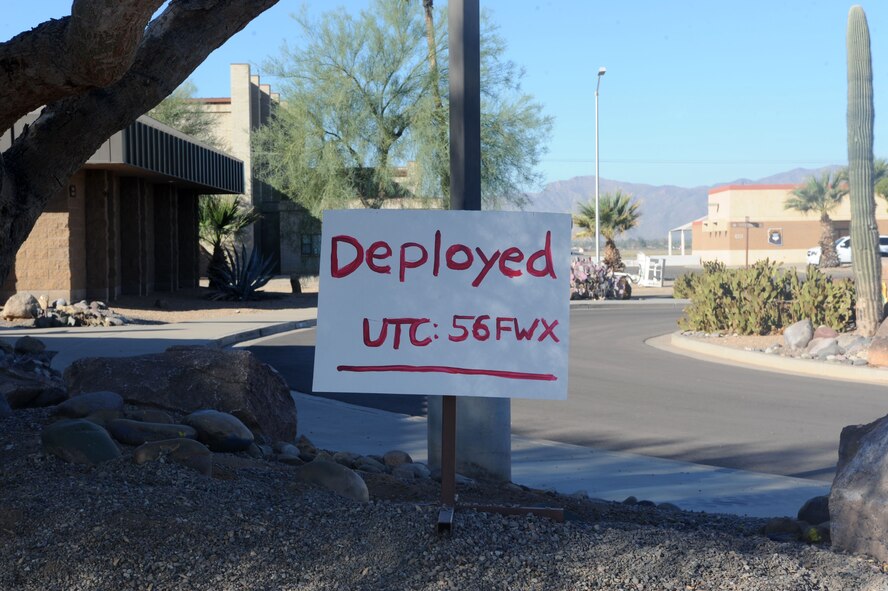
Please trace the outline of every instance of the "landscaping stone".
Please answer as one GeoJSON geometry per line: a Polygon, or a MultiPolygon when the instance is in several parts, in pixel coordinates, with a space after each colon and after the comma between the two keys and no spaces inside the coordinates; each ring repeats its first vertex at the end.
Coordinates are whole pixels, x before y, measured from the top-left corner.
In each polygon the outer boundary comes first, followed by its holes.
{"type": "Polygon", "coordinates": [[[65,380],[71,393],[103,389],[115,391],[121,394],[127,403],[178,412],[185,414],[203,409],[213,409],[234,415],[265,442],[294,440],[296,433],[296,408],[287,383],[279,373],[244,350],[226,350],[209,347],[172,347],[163,353],[119,358],[87,358],[76,361],[65,370],[65,380]]]}
{"type": "Polygon", "coordinates": [[[814,327],[810,320],[805,319],[791,325],[785,329],[783,334],[785,346],[788,348],[797,350],[806,348],[814,335],[814,327]]]}
{"type": "MultiPolygon", "coordinates": [[[[881,367],[888,366],[888,337],[877,337],[879,336],[873,338],[868,348],[866,358],[869,364],[874,366],[881,367]]],[[[857,357],[860,357],[859,352],[857,357]]]]}
{"type": "Polygon", "coordinates": [[[349,468],[354,468],[355,460],[357,459],[357,455],[349,452],[343,452],[339,451],[341,452],[336,452],[333,456],[334,461],[349,468]]]}
{"type": "Polygon", "coordinates": [[[41,441],[44,452],[54,455],[70,463],[93,465],[117,458],[121,455],[120,451],[105,429],[91,422],[81,419],[73,419],[58,422],[48,426],[41,433],[41,441]]]}
{"type": "Polygon", "coordinates": [[[316,460],[297,468],[294,474],[295,481],[299,482],[319,485],[341,496],[360,502],[369,502],[369,492],[365,482],[357,473],[350,469],[334,462],[322,460],[316,460]]]}
{"type": "Polygon", "coordinates": [[[307,463],[298,455],[288,454],[282,454],[277,456],[276,460],[287,465],[296,466],[301,466],[307,463]]]}
{"type": "Polygon", "coordinates": [[[4,319],[32,319],[37,317],[39,306],[38,301],[30,294],[22,293],[24,294],[15,294],[7,300],[0,314],[4,319]]]}
{"type": "Polygon", "coordinates": [[[384,464],[368,456],[361,456],[356,462],[354,468],[360,471],[372,473],[382,473],[386,472],[386,468],[384,464]]]}
{"type": "Polygon", "coordinates": [[[843,429],[840,441],[840,465],[833,483],[829,498],[830,530],[833,547],[841,551],[864,554],[871,556],[882,562],[888,561],[888,522],[885,518],[888,507],[888,416],[867,425],[847,427],[843,429]]]}
{"type": "Polygon", "coordinates": [[[176,422],[168,412],[155,409],[135,409],[126,411],[125,415],[128,419],[145,422],[154,423],[172,424],[176,422]]]}
{"type": "Polygon", "coordinates": [[[251,431],[234,415],[214,410],[199,410],[188,415],[183,419],[183,423],[192,427],[197,431],[197,439],[211,450],[218,452],[233,452],[246,451],[254,442],[254,437],[251,431]]]}
{"type": "Polygon", "coordinates": [[[114,410],[107,409],[103,410],[99,410],[90,414],[84,418],[87,420],[97,424],[107,429],[108,424],[112,421],[118,419],[125,418],[123,412],[119,410],[114,410]]]}
{"type": "Polygon", "coordinates": [[[147,442],[179,438],[197,439],[197,431],[192,427],[187,425],[175,424],[149,423],[127,419],[116,419],[108,423],[108,431],[117,441],[129,445],[141,445],[147,442]]]}
{"type": "Polygon", "coordinates": [[[821,338],[836,338],[840,335],[836,330],[831,327],[824,325],[819,325],[815,330],[813,336],[814,339],[821,338]]]}
{"type": "Polygon", "coordinates": [[[59,404],[56,410],[57,414],[64,416],[75,418],[82,418],[102,410],[122,411],[124,404],[123,399],[118,393],[107,391],[98,391],[79,395],[69,399],[59,404]]]}
{"type": "Polygon", "coordinates": [[[796,520],[786,517],[770,519],[762,528],[762,533],[770,539],[775,541],[784,542],[796,541],[800,539],[803,530],[801,524],[796,520]]]}
{"type": "Polygon", "coordinates": [[[24,383],[7,383],[0,387],[0,392],[4,393],[8,403],[13,409],[46,407],[55,405],[65,401],[68,397],[64,389],[41,380],[32,380],[24,383]]]}
{"type": "Polygon", "coordinates": [[[383,457],[383,463],[390,468],[394,468],[402,464],[413,463],[413,461],[409,454],[400,450],[392,450],[385,453],[383,457]]]}
{"type": "Polygon", "coordinates": [[[0,395],[0,418],[6,417],[12,415],[12,409],[9,404],[5,396],[0,395]]]}
{"type": "Polygon", "coordinates": [[[206,476],[211,476],[213,472],[213,454],[208,448],[199,442],[191,439],[175,438],[176,439],[161,440],[145,443],[134,450],[133,461],[139,465],[165,457],[176,463],[196,471],[206,476]]]}
{"type": "Polygon", "coordinates": [[[392,471],[393,476],[404,478],[408,480],[417,479],[425,479],[430,478],[430,472],[426,465],[414,463],[406,463],[395,467],[392,471]]]}
{"type": "Polygon", "coordinates": [[[797,516],[798,520],[806,522],[810,524],[815,525],[825,522],[830,521],[829,504],[829,499],[828,495],[820,495],[812,498],[806,501],[799,511],[797,516]]]}
{"type": "Polygon", "coordinates": [[[282,455],[292,455],[299,456],[300,452],[299,448],[294,445],[290,443],[282,442],[276,442],[272,448],[275,453],[282,455]]]}
{"type": "Polygon", "coordinates": [[[809,343],[805,352],[813,358],[825,359],[831,355],[837,355],[839,352],[839,348],[835,338],[813,338],[809,343]]]}
{"type": "Polygon", "coordinates": [[[46,347],[43,341],[33,337],[25,336],[20,338],[15,342],[14,349],[14,353],[17,355],[37,355],[45,351],[46,347]]]}

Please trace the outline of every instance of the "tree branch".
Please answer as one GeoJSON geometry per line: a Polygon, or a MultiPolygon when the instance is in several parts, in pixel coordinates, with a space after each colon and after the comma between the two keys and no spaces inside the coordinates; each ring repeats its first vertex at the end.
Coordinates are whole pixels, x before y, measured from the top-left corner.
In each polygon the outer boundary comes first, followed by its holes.
{"type": "Polygon", "coordinates": [[[129,69],[146,25],[164,0],[77,0],[72,4],[72,16],[46,22],[5,42],[0,44],[0,102],[3,106],[0,116],[0,130],[5,130],[23,115],[53,101],[93,88],[105,86],[117,80],[129,69]]]}
{"type": "MultiPolygon", "coordinates": [[[[4,281],[12,267],[15,254],[30,232],[49,199],[86,161],[105,140],[156,105],[175,88],[214,50],[279,0],[172,0],[165,11],[148,26],[125,73],[115,82],[102,88],[93,88],[48,104],[39,118],[16,138],[11,147],[4,152],[0,177],[0,237],[0,284],[4,281]]],[[[49,29],[70,25],[59,20],[43,24],[49,29]]],[[[134,5],[142,0],[120,0],[122,5],[134,5]]],[[[100,0],[80,0],[85,4],[94,4],[100,0]]],[[[11,110],[0,101],[4,114],[11,110]]]]}

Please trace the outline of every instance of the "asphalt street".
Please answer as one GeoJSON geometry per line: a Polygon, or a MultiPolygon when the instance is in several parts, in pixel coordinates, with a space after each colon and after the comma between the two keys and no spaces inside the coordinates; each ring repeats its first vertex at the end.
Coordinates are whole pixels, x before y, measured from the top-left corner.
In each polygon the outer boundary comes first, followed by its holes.
{"type": "MultiPolygon", "coordinates": [[[[840,431],[845,425],[869,422],[888,413],[888,399],[884,387],[788,375],[699,360],[649,347],[644,340],[674,331],[682,308],[672,303],[635,305],[602,304],[589,309],[576,309],[571,312],[569,398],[564,402],[512,400],[512,432],[536,438],[730,468],[830,481],[834,472],[840,431]]],[[[248,349],[280,371],[294,390],[311,393],[315,330],[302,330],[272,338],[248,349]]],[[[350,403],[413,415],[425,414],[425,397],[354,394],[317,394],[350,403]]]]}

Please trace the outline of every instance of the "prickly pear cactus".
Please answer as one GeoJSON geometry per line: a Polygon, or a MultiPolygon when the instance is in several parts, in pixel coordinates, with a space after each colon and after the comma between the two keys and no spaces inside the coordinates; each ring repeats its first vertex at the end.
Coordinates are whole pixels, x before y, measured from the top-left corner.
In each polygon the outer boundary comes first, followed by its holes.
{"type": "Polygon", "coordinates": [[[864,336],[872,336],[878,328],[882,318],[883,307],[881,295],[881,261],[878,246],[879,233],[875,218],[875,206],[873,180],[873,79],[869,32],[864,10],[859,6],[853,6],[849,12],[847,29],[848,101],[847,117],[848,127],[849,186],[850,192],[852,257],[857,294],[857,331],[864,336]]]}

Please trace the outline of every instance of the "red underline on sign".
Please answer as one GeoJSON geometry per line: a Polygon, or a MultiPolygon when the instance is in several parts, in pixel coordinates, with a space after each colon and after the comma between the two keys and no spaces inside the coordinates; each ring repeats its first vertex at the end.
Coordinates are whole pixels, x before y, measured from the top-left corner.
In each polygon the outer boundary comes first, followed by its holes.
{"type": "Polygon", "coordinates": [[[507,379],[541,381],[556,381],[557,377],[552,374],[533,373],[486,369],[476,369],[446,366],[389,365],[365,366],[339,365],[336,369],[341,372],[389,372],[412,373],[439,373],[465,375],[481,375],[507,379]]]}

